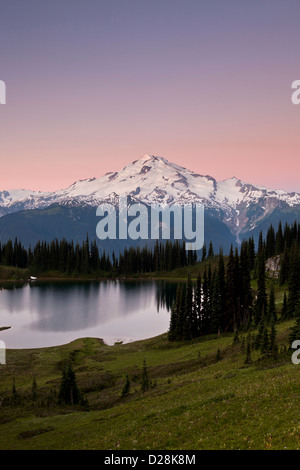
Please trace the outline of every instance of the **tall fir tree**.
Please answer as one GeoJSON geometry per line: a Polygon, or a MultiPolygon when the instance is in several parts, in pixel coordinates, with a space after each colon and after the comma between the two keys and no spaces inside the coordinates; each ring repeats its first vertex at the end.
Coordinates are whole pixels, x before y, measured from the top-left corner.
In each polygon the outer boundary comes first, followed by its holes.
{"type": "Polygon", "coordinates": [[[253,298],[251,284],[251,277],[249,255],[249,250],[247,242],[243,242],[241,246],[240,257],[240,282],[239,280],[240,290],[239,294],[240,298],[240,318],[241,326],[244,327],[248,326],[251,322],[252,318],[252,306],[253,298]]]}
{"type": "Polygon", "coordinates": [[[270,323],[274,322],[274,325],[277,321],[277,316],[275,300],[275,296],[274,285],[272,284],[270,289],[268,305],[267,316],[267,322],[270,323]]]}
{"type": "Polygon", "coordinates": [[[75,405],[79,403],[81,398],[79,390],[77,384],[76,380],[76,376],[71,364],[71,361],[69,361],[68,365],[63,368],[63,370],[60,389],[58,398],[61,405],[62,404],[75,405]]]}
{"type": "Polygon", "coordinates": [[[194,313],[193,302],[193,291],[191,277],[189,273],[188,275],[187,286],[185,296],[185,304],[184,311],[185,309],[184,318],[185,316],[183,331],[183,339],[186,340],[192,339],[192,338],[197,336],[197,324],[194,313]]]}
{"type": "Polygon", "coordinates": [[[280,255],[283,251],[284,247],[284,241],[283,236],[282,225],[281,220],[278,225],[278,228],[276,233],[275,250],[276,255],[280,255]]]}
{"type": "Polygon", "coordinates": [[[202,250],[202,256],[201,260],[203,263],[206,259],[207,253],[206,243],[204,242],[202,250]]]}
{"type": "Polygon", "coordinates": [[[284,296],[282,305],[281,312],[280,320],[286,320],[288,317],[288,311],[287,296],[286,292],[284,292],[284,296]]]}
{"type": "Polygon", "coordinates": [[[150,387],[150,381],[149,379],[147,367],[145,358],[144,357],[143,366],[141,380],[141,388],[142,392],[146,392],[150,387]]]}
{"type": "Polygon", "coordinates": [[[300,316],[300,281],[299,283],[300,275],[300,260],[299,251],[296,241],[293,244],[292,250],[290,267],[289,276],[288,304],[288,311],[290,317],[296,317],[300,316]]]}
{"type": "Polygon", "coordinates": [[[208,256],[206,257],[210,258],[213,258],[214,256],[214,251],[212,241],[211,241],[209,245],[208,256]]]}
{"type": "Polygon", "coordinates": [[[267,298],[266,285],[265,262],[265,258],[264,249],[262,249],[258,256],[258,268],[257,291],[257,296],[255,304],[255,323],[257,324],[260,322],[263,312],[267,312],[267,298]]]}

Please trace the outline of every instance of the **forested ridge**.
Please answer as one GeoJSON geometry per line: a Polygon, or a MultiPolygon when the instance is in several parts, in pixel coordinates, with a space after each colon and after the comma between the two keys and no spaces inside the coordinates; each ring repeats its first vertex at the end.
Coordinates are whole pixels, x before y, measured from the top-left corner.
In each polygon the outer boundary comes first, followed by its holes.
{"type": "Polygon", "coordinates": [[[32,248],[25,249],[21,242],[16,239],[0,245],[0,264],[29,269],[36,274],[43,273],[50,270],[68,274],[80,274],[85,275],[92,274],[96,276],[107,275],[115,276],[166,271],[170,271],[177,268],[195,264],[198,255],[193,251],[187,251],[184,243],[168,241],[164,243],[157,241],[152,249],[147,246],[141,247],[130,247],[117,255],[113,252],[111,257],[104,251],[100,252],[95,239],[91,244],[88,238],[81,244],[55,239],[51,243],[39,242],[32,248]]]}
{"type": "Polygon", "coordinates": [[[257,249],[252,238],[242,242],[240,249],[231,247],[229,256],[225,258],[221,249],[213,268],[210,262],[205,266],[204,275],[198,274],[196,285],[192,283],[190,275],[185,285],[178,284],[176,299],[172,304],[169,334],[169,340],[187,340],[210,334],[219,334],[229,332],[247,331],[252,328],[258,328],[258,337],[253,342],[259,347],[272,349],[275,345],[276,333],[276,323],[280,320],[285,320],[295,318],[296,322],[291,335],[291,341],[300,337],[300,224],[295,223],[290,226],[286,224],[283,230],[280,222],[277,231],[271,225],[264,240],[261,231],[257,249]],[[278,268],[271,276],[266,274],[266,260],[276,257],[278,268]],[[278,287],[285,288],[283,299],[280,310],[276,304],[275,292],[278,287]]]}

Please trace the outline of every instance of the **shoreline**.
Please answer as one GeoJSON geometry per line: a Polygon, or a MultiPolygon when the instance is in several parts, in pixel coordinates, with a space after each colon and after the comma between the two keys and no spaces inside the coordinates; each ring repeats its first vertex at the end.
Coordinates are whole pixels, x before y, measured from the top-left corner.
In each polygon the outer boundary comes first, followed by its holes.
{"type": "MultiPolygon", "coordinates": [[[[65,342],[52,345],[25,347],[16,348],[12,347],[10,348],[6,348],[6,351],[14,352],[15,351],[26,351],[24,352],[43,350],[47,349],[51,349],[64,348],[69,346],[76,342],[93,340],[98,341],[104,346],[108,348],[111,348],[120,346],[133,345],[136,343],[143,343],[149,341],[153,341],[157,340],[161,337],[166,336],[168,332],[166,331],[160,334],[146,338],[142,338],[122,339],[116,340],[113,344],[109,344],[102,338],[94,336],[80,336],[73,339],[65,342]]],[[[0,327],[0,331],[12,328],[10,327],[0,327]]]]}
{"type": "MultiPolygon", "coordinates": [[[[30,283],[49,282],[53,281],[58,282],[58,281],[67,282],[90,282],[113,281],[157,281],[161,280],[172,281],[178,281],[182,282],[186,281],[186,277],[167,277],[169,276],[153,277],[112,277],[91,278],[77,277],[53,277],[39,277],[35,280],[26,279],[0,279],[0,287],[1,287],[8,283],[18,283],[23,284],[30,283]]],[[[196,280],[196,277],[192,277],[191,280],[196,280]]]]}

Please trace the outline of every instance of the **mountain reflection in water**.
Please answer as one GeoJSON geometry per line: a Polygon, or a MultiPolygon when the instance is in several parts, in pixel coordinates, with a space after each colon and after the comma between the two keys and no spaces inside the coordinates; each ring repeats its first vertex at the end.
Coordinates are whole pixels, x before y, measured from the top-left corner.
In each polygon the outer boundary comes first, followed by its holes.
{"type": "Polygon", "coordinates": [[[165,281],[138,281],[108,280],[110,281],[90,282],[41,282],[37,281],[20,286],[16,284],[7,288],[2,288],[0,292],[0,325],[9,325],[13,328],[2,333],[0,339],[6,342],[7,348],[17,348],[40,347],[61,344],[71,341],[79,337],[89,336],[102,338],[106,343],[111,344],[119,340],[128,341],[147,338],[166,332],[169,326],[170,312],[171,305],[176,296],[177,283],[165,281]]]}

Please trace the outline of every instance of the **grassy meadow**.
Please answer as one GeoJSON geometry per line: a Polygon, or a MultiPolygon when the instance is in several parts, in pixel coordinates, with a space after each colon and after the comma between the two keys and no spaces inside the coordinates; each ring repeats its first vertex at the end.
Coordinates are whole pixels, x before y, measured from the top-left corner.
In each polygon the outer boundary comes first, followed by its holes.
{"type": "Polygon", "coordinates": [[[246,353],[242,333],[236,343],[232,334],[218,337],[209,337],[183,343],[169,343],[166,334],[150,339],[127,344],[106,345],[98,338],[82,338],[63,346],[28,350],[7,350],[7,364],[0,366],[0,449],[143,449],[158,450],[169,449],[184,450],[207,449],[300,449],[299,403],[300,393],[300,367],[291,363],[291,351],[283,350],[289,346],[288,337],[292,321],[277,324],[278,358],[262,358],[259,351],[252,351],[252,364],[245,364],[246,353]],[[70,359],[76,375],[77,384],[88,404],[72,406],[61,406],[57,404],[57,395],[60,387],[63,364],[70,359]],[[151,385],[146,392],[141,392],[141,377],[144,358],[151,385]],[[130,378],[131,387],[128,396],[122,398],[126,375],[130,378]],[[32,400],[32,385],[34,376],[37,384],[36,400],[32,400]],[[18,399],[13,400],[13,383],[18,399]]]}

